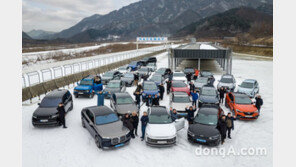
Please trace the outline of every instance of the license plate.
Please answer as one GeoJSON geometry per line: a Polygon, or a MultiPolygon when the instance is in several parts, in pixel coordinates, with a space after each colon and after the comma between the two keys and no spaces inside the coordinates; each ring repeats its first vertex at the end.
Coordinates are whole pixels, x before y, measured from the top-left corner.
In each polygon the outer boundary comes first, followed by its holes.
{"type": "Polygon", "coordinates": [[[251,115],[245,115],[245,117],[250,118],[254,116],[251,115]]]}
{"type": "Polygon", "coordinates": [[[121,144],[115,145],[115,147],[120,147],[124,145],[122,142],[121,144]]]}
{"type": "Polygon", "coordinates": [[[78,94],[85,94],[82,92],[78,92],[78,94]]]}
{"type": "Polygon", "coordinates": [[[196,139],[196,141],[205,143],[206,141],[207,140],[201,139],[196,139]]]}
{"type": "Polygon", "coordinates": [[[168,142],[166,141],[157,141],[158,144],[166,144],[168,142]]]}
{"type": "Polygon", "coordinates": [[[40,122],[48,122],[48,120],[47,120],[43,119],[45,120],[40,120],[40,122]]]}

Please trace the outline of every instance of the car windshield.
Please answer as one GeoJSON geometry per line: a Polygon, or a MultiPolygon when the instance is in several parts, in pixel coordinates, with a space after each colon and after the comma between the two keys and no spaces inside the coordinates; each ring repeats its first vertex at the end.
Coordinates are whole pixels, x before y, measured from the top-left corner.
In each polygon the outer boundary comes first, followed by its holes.
{"type": "Polygon", "coordinates": [[[174,96],[172,101],[176,103],[189,103],[190,101],[188,96],[174,96]]]}
{"type": "Polygon", "coordinates": [[[173,73],[173,76],[176,77],[185,77],[185,74],[183,73],[173,73]]]}
{"type": "Polygon", "coordinates": [[[204,71],[200,73],[202,74],[200,75],[207,76],[212,76],[212,73],[210,72],[204,71]]]}
{"type": "Polygon", "coordinates": [[[133,61],[135,62],[131,62],[130,65],[137,65],[137,62],[133,61]]]}
{"type": "Polygon", "coordinates": [[[232,78],[225,77],[221,78],[220,82],[225,83],[233,83],[233,78],[232,78]]]}
{"type": "Polygon", "coordinates": [[[147,66],[152,67],[150,66],[155,66],[155,64],[153,63],[148,63],[147,66]]]}
{"type": "Polygon", "coordinates": [[[113,77],[113,73],[112,72],[108,72],[104,74],[103,73],[103,77],[113,77]]]}
{"type": "Polygon", "coordinates": [[[143,89],[146,90],[157,90],[158,89],[155,83],[145,83],[143,89]]]}
{"type": "Polygon", "coordinates": [[[209,114],[202,113],[198,113],[194,120],[194,122],[207,125],[217,125],[218,119],[217,115],[209,114]]]}
{"type": "Polygon", "coordinates": [[[80,83],[80,85],[92,85],[93,83],[93,81],[91,80],[81,80],[80,83]]]}
{"type": "Polygon", "coordinates": [[[109,82],[107,86],[107,88],[119,88],[120,87],[120,83],[118,82],[109,82]]]}
{"type": "Polygon", "coordinates": [[[167,124],[172,123],[172,119],[171,118],[168,114],[152,114],[150,115],[149,116],[149,123],[152,124],[167,124]]]}
{"type": "Polygon", "coordinates": [[[161,82],[161,76],[157,75],[155,75],[151,77],[151,80],[155,82],[161,82]]]}
{"type": "Polygon", "coordinates": [[[251,99],[247,96],[241,96],[243,97],[236,96],[235,99],[235,103],[240,104],[252,104],[252,103],[251,99]]]}
{"type": "Polygon", "coordinates": [[[130,97],[121,97],[116,99],[117,104],[120,104],[118,105],[123,104],[132,104],[134,102],[132,98],[130,97]]]}
{"type": "Polygon", "coordinates": [[[117,115],[113,113],[110,114],[98,116],[97,115],[95,119],[96,125],[101,125],[110,123],[115,122],[119,120],[117,115]]]}
{"type": "Polygon", "coordinates": [[[249,82],[243,82],[240,86],[240,87],[245,88],[253,88],[254,86],[254,84],[249,82]]]}
{"type": "Polygon", "coordinates": [[[159,69],[154,73],[163,74],[164,74],[166,69],[165,68],[161,68],[159,69]]]}
{"type": "Polygon", "coordinates": [[[186,87],[186,84],[183,82],[173,82],[172,85],[174,87],[186,87]]]}
{"type": "Polygon", "coordinates": [[[58,107],[58,105],[61,101],[62,102],[61,98],[45,98],[47,97],[43,98],[43,99],[40,104],[40,107],[58,107]]]}
{"type": "Polygon", "coordinates": [[[198,83],[207,83],[208,82],[208,78],[199,78],[195,81],[198,83]]]}
{"type": "Polygon", "coordinates": [[[126,73],[125,72],[124,77],[130,78],[134,78],[134,74],[132,73],[126,73]]]}
{"type": "Polygon", "coordinates": [[[210,96],[216,96],[216,90],[214,89],[204,88],[203,90],[202,88],[201,95],[210,96]]]}
{"type": "Polygon", "coordinates": [[[190,68],[185,68],[184,71],[186,73],[194,73],[195,72],[194,69],[190,68]]]}
{"type": "Polygon", "coordinates": [[[148,68],[141,68],[137,71],[142,72],[147,72],[148,70],[148,68]]]}

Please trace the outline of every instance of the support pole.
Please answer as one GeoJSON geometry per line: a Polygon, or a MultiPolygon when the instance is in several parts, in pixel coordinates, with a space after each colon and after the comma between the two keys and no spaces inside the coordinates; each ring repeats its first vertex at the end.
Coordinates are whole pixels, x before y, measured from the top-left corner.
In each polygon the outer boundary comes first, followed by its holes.
{"type": "Polygon", "coordinates": [[[198,59],[198,69],[200,72],[200,59],[198,59]]]}

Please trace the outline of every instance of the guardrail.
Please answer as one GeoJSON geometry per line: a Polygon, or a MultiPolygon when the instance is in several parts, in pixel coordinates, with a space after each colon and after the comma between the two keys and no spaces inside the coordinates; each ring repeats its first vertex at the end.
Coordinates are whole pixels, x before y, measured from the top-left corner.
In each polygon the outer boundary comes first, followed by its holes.
{"type": "MultiPolygon", "coordinates": [[[[41,83],[40,82],[31,86],[25,87],[22,90],[22,101],[30,100],[30,102],[32,102],[32,98],[38,97],[40,100],[40,95],[45,94],[53,90],[67,86],[76,82],[89,75],[93,75],[100,74],[113,69],[117,68],[126,64],[128,64],[132,61],[140,60],[141,59],[145,57],[149,57],[166,51],[166,49],[164,49],[152,53],[146,54],[139,56],[108,64],[83,71],[78,72],[52,79],[50,79],[41,83]]],[[[51,77],[58,74],[52,73],[51,73],[51,77]]],[[[55,69],[59,72],[64,72],[60,70],[62,69],[55,69]]],[[[40,78],[39,74],[35,74],[40,78]]],[[[71,72],[73,69],[72,67],[71,72]]]]}

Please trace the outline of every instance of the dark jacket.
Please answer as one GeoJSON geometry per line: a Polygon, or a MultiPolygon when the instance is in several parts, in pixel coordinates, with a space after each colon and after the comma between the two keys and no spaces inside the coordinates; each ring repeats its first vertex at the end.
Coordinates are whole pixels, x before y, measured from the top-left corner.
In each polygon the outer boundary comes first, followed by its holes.
{"type": "Polygon", "coordinates": [[[226,118],[226,123],[229,118],[231,121],[232,126],[229,128],[232,128],[234,131],[234,120],[235,120],[237,119],[231,116],[230,119],[227,115],[226,118]]]}
{"type": "Polygon", "coordinates": [[[194,115],[194,112],[197,110],[195,109],[190,110],[189,108],[185,108],[185,111],[188,113],[187,118],[189,119],[193,119],[194,115]]]}
{"type": "Polygon", "coordinates": [[[139,121],[139,117],[137,116],[131,116],[132,123],[134,128],[137,128],[139,121]]]}
{"type": "Polygon", "coordinates": [[[59,116],[59,118],[64,118],[65,116],[65,112],[66,114],[64,106],[61,107],[57,107],[58,112],[59,116]]]}
{"type": "Polygon", "coordinates": [[[136,92],[141,92],[143,89],[142,85],[138,85],[135,91],[136,92]]]}
{"type": "Polygon", "coordinates": [[[226,92],[226,90],[224,88],[222,91],[221,87],[218,91],[220,96],[220,98],[224,98],[224,96],[226,92]]]}
{"type": "Polygon", "coordinates": [[[138,74],[134,74],[134,80],[139,80],[139,75],[138,74]]]}
{"type": "Polygon", "coordinates": [[[123,124],[123,126],[127,127],[129,130],[133,130],[133,124],[131,118],[126,118],[124,115],[121,120],[122,120],[123,124]]]}
{"type": "Polygon", "coordinates": [[[177,113],[173,113],[173,111],[170,111],[170,113],[172,121],[176,121],[174,120],[178,119],[178,117],[177,113]]]}
{"type": "Polygon", "coordinates": [[[134,92],[135,100],[136,98],[136,102],[138,105],[141,101],[141,96],[142,94],[141,93],[137,94],[135,93],[137,92],[134,92]]]}
{"type": "Polygon", "coordinates": [[[189,84],[190,88],[190,91],[194,91],[195,89],[195,85],[192,83],[189,84]]]}
{"type": "Polygon", "coordinates": [[[256,100],[255,105],[257,109],[260,109],[263,104],[263,102],[262,98],[255,97],[257,98],[254,99],[256,100]]]}
{"type": "Polygon", "coordinates": [[[187,81],[189,81],[190,83],[192,75],[193,74],[189,73],[187,74],[186,75],[187,81]]]}
{"type": "Polygon", "coordinates": [[[167,90],[169,90],[170,89],[172,84],[171,81],[166,81],[167,85],[167,90]]]}
{"type": "Polygon", "coordinates": [[[97,94],[97,106],[104,106],[104,98],[105,94],[108,94],[108,92],[103,92],[100,94],[99,92],[95,94],[97,94]]]}
{"type": "Polygon", "coordinates": [[[155,98],[153,98],[152,101],[152,105],[153,105],[159,106],[159,97],[155,98]]]}
{"type": "Polygon", "coordinates": [[[149,117],[147,116],[142,116],[141,119],[141,124],[142,126],[146,126],[149,121],[149,117]]]}
{"type": "Polygon", "coordinates": [[[158,87],[161,95],[162,94],[163,94],[165,90],[164,91],[164,86],[160,85],[158,87]]]}
{"type": "Polygon", "coordinates": [[[219,130],[220,134],[225,136],[226,135],[227,127],[226,118],[224,121],[221,119],[220,118],[217,124],[217,129],[219,130]]]}

